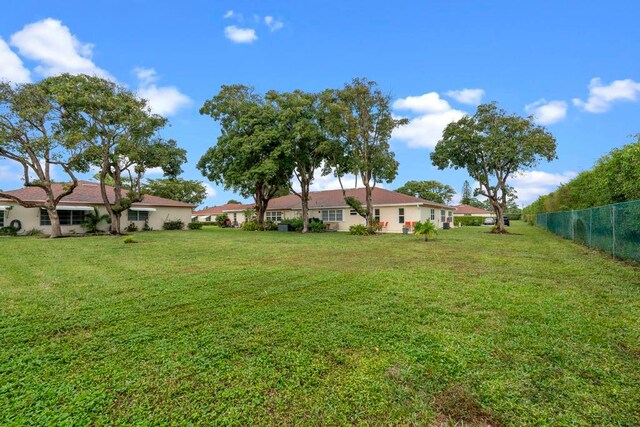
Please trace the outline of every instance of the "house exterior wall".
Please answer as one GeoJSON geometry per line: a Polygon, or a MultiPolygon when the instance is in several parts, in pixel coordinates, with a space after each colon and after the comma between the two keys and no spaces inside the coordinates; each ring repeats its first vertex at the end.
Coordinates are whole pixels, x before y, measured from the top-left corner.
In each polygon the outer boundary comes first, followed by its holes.
{"type": "MultiPolygon", "coordinates": [[[[51,226],[40,226],[41,208],[26,208],[11,203],[12,208],[5,211],[5,224],[9,225],[12,220],[16,219],[20,221],[22,226],[22,231],[37,229],[46,234],[51,232],[51,226]]],[[[162,230],[163,223],[167,220],[182,220],[186,226],[191,220],[191,208],[185,207],[164,207],[157,206],[155,212],[149,212],[148,223],[155,230],[162,230]]],[[[62,234],[82,234],[86,232],[81,225],[61,225],[62,234]]],[[[123,232],[129,224],[127,211],[122,213],[121,226],[123,232]]],[[[102,222],[98,228],[104,231],[108,230],[108,224],[102,222]]],[[[98,206],[99,214],[106,214],[107,212],[103,206],[98,206]]],[[[144,225],[144,221],[134,221],[140,230],[144,225]]]]}

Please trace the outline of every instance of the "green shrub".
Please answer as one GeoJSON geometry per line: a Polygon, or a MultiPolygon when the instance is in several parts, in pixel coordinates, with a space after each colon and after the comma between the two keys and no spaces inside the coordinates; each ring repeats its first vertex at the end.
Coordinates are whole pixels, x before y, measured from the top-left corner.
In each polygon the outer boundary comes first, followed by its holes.
{"type": "Polygon", "coordinates": [[[203,228],[203,224],[198,222],[192,222],[188,224],[188,228],[192,230],[199,230],[203,228]]]}
{"type": "Polygon", "coordinates": [[[226,214],[219,214],[221,215],[217,215],[217,216],[214,223],[215,224],[222,227],[229,219],[229,216],[226,214]]]}
{"type": "Polygon", "coordinates": [[[468,226],[481,226],[485,218],[481,217],[467,216],[463,216],[461,217],[454,217],[454,225],[459,226],[457,225],[468,226]]]}
{"type": "Polygon", "coordinates": [[[350,226],[349,230],[350,234],[355,235],[371,235],[375,234],[375,228],[372,226],[367,226],[360,224],[356,224],[358,225],[354,225],[350,226]]]}
{"type": "Polygon", "coordinates": [[[137,243],[132,236],[128,236],[122,241],[126,244],[128,244],[137,243]]]}
{"type": "Polygon", "coordinates": [[[183,229],[185,225],[183,221],[181,220],[174,220],[172,221],[165,221],[162,226],[163,230],[181,230],[183,229]]]}
{"type": "Polygon", "coordinates": [[[132,222],[126,227],[126,231],[129,232],[134,232],[138,231],[138,228],[136,224],[132,222]]]}
{"type": "Polygon", "coordinates": [[[29,236],[36,237],[43,236],[44,234],[41,230],[37,228],[34,228],[24,233],[25,236],[29,236]]]}
{"type": "Polygon", "coordinates": [[[296,217],[294,218],[286,218],[280,221],[280,225],[281,224],[289,225],[293,231],[302,231],[304,222],[303,221],[302,217],[296,217]]]}
{"type": "Polygon", "coordinates": [[[277,230],[277,224],[271,221],[266,221],[261,225],[255,220],[248,220],[242,225],[242,229],[246,231],[270,231],[277,230]]]}
{"type": "Polygon", "coordinates": [[[315,221],[310,221],[308,225],[308,228],[310,232],[317,233],[321,233],[325,231],[325,225],[322,220],[319,220],[315,221]]]}
{"type": "Polygon", "coordinates": [[[5,227],[1,227],[0,230],[0,235],[9,236],[16,236],[19,229],[15,227],[9,226],[5,227]]]}
{"type": "Polygon", "coordinates": [[[149,226],[148,220],[145,220],[142,230],[143,231],[152,231],[153,229],[153,228],[149,226]]]}

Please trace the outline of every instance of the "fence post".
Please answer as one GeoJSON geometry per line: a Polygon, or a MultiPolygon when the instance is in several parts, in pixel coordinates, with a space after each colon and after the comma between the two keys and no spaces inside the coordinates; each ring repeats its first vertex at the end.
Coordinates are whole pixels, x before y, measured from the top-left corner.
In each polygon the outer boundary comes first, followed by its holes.
{"type": "Polygon", "coordinates": [[[589,249],[591,249],[593,236],[593,208],[589,209],[589,249]]]}
{"type": "Polygon", "coordinates": [[[574,241],[575,241],[575,211],[572,209],[570,218],[571,222],[571,240],[574,241]]]}
{"type": "Polygon", "coordinates": [[[615,212],[616,214],[615,204],[613,204],[612,207],[612,254],[613,258],[615,258],[616,244],[616,233],[615,231],[616,221],[615,212]]]}

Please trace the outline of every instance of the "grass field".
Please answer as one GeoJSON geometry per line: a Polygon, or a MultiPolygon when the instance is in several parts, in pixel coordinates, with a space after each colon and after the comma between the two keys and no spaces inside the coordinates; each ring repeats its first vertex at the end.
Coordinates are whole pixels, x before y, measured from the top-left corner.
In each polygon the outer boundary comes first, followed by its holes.
{"type": "Polygon", "coordinates": [[[364,237],[335,233],[311,235],[248,232],[210,228],[198,231],[138,233],[137,244],[123,244],[123,238],[97,237],[60,239],[0,238],[0,425],[208,424],[227,425],[301,424],[306,425],[430,425],[461,423],[476,425],[640,425],[640,269],[610,259],[532,227],[515,223],[510,229],[519,235],[497,236],[475,227],[440,232],[436,240],[428,243],[400,235],[364,237]]]}

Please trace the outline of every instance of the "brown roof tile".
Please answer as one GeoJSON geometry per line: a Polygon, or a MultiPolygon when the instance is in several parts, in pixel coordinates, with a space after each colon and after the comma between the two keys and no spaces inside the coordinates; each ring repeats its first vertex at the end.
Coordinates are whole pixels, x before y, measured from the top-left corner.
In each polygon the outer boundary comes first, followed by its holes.
{"type": "Polygon", "coordinates": [[[484,209],[475,207],[470,205],[462,204],[460,205],[455,206],[456,212],[456,213],[461,214],[471,214],[471,215],[475,214],[479,215],[482,214],[490,214],[492,213],[484,209]]]}
{"type": "MultiPolygon", "coordinates": [[[[449,206],[438,203],[392,191],[377,187],[372,190],[372,201],[374,205],[412,205],[421,204],[436,207],[441,207],[445,208],[449,206]]],[[[309,209],[314,209],[330,207],[348,207],[344,200],[342,190],[324,190],[310,193],[309,209]]],[[[280,197],[271,200],[268,206],[268,210],[278,210],[301,209],[301,202],[299,197],[293,193],[289,195],[280,197]]],[[[365,196],[365,188],[359,188],[355,189],[346,189],[347,196],[357,198],[362,204],[366,203],[365,196]]],[[[228,211],[234,211],[243,210],[255,206],[254,205],[244,205],[239,208],[228,209],[228,211]]]]}
{"type": "Polygon", "coordinates": [[[217,215],[221,214],[225,211],[229,210],[242,209],[243,204],[228,203],[224,205],[216,206],[193,212],[192,216],[193,215],[201,216],[204,215],[217,215]]]}
{"type": "MultiPolygon", "coordinates": [[[[103,201],[99,184],[87,181],[79,181],[77,186],[71,194],[63,198],[60,203],[60,206],[76,204],[103,205],[103,201]]],[[[145,195],[142,201],[133,204],[133,206],[156,206],[179,207],[187,207],[194,208],[191,204],[150,195],[145,195]]],[[[35,202],[42,201],[46,199],[44,191],[40,188],[36,187],[27,187],[6,192],[23,200],[35,202]]],[[[106,186],[107,194],[109,199],[112,204],[115,199],[114,187],[106,186]]],[[[53,184],[54,194],[60,194],[63,190],[63,184],[53,184]]]]}

